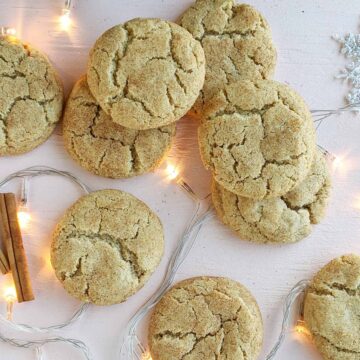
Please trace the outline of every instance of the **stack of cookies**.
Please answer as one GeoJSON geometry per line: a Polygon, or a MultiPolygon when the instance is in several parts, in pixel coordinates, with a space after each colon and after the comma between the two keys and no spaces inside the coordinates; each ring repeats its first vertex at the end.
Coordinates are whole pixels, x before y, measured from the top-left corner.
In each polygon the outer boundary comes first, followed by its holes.
{"type": "Polygon", "coordinates": [[[135,19],[106,31],[96,42],[90,53],[87,75],[79,80],[72,91],[66,107],[63,129],[65,145],[69,153],[81,166],[98,175],[113,178],[124,178],[143,174],[157,167],[165,156],[175,135],[175,122],[185,115],[194,104],[204,84],[205,72],[205,59],[204,52],[199,42],[195,40],[191,34],[179,25],[158,19],[135,19]]]}
{"type": "Polygon", "coordinates": [[[180,23],[200,41],[204,49],[207,67],[204,88],[192,111],[202,120],[199,130],[199,143],[203,164],[213,172],[213,202],[220,219],[237,233],[240,238],[263,243],[288,243],[295,242],[309,235],[311,231],[311,224],[318,223],[324,214],[330,190],[330,179],[325,159],[322,153],[317,150],[314,124],[310,111],[302,98],[288,86],[269,79],[273,72],[276,61],[276,51],[272,42],[270,29],[262,15],[249,5],[235,5],[233,1],[223,0],[198,0],[183,16],[180,23]]]}

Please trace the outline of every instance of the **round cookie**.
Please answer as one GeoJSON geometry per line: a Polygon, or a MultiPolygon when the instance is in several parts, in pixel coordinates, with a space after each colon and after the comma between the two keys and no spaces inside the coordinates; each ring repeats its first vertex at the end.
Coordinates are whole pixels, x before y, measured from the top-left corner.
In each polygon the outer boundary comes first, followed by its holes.
{"type": "Polygon", "coordinates": [[[65,214],[56,227],[51,248],[51,261],[57,277],[68,293],[83,302],[89,302],[99,305],[109,305],[122,302],[139,290],[145,283],[158,265],[163,254],[164,242],[163,228],[159,219],[142,201],[127,193],[116,190],[102,190],[87,195],[78,200],[65,214]]]}
{"type": "Polygon", "coordinates": [[[218,90],[231,81],[242,80],[267,79],[271,77],[275,69],[277,54],[272,39],[271,31],[264,17],[255,9],[251,6],[246,4],[237,5],[231,0],[197,0],[195,4],[186,11],[180,20],[180,24],[192,34],[196,39],[200,41],[204,49],[206,61],[206,74],[204,87],[193,109],[195,115],[201,116],[204,106],[218,90]]]}
{"type": "Polygon", "coordinates": [[[186,114],[196,100],[203,85],[205,76],[205,55],[199,42],[194,39],[190,33],[178,25],[158,19],[134,19],[122,25],[118,25],[105,32],[96,42],[90,53],[90,57],[88,65],[88,83],[91,91],[105,112],[109,114],[116,123],[129,128],[140,130],[160,127],[176,121],[186,114]]]}
{"type": "Polygon", "coordinates": [[[304,319],[307,327],[312,335],[313,341],[325,360],[360,360],[360,256],[354,254],[352,255],[346,255],[335,259],[325,266],[315,277],[311,282],[305,298],[304,309],[304,319]]]}
{"type": "Polygon", "coordinates": [[[241,239],[262,243],[291,243],[296,242],[308,236],[311,231],[311,224],[317,224],[324,216],[330,194],[331,183],[328,169],[325,158],[319,150],[316,155],[310,172],[305,180],[298,186],[290,192],[281,197],[271,199],[259,200],[254,200],[238,196],[230,192],[214,181],[213,186],[212,197],[214,206],[219,217],[223,223],[235,231],[241,239]]]}
{"type": "Polygon", "coordinates": [[[159,128],[140,131],[126,128],[113,122],[111,118],[103,111],[90,92],[85,76],[76,83],[68,100],[63,121],[63,131],[65,147],[74,160],[86,169],[98,175],[113,178],[124,178],[139,175],[150,171],[157,167],[165,157],[175,136],[176,125],[173,124],[159,128]]]}
{"type": "Polygon", "coordinates": [[[260,80],[255,82],[247,81],[241,81],[229,84],[207,105],[205,112],[205,119],[199,129],[199,143],[202,159],[206,168],[212,170],[215,180],[228,190],[242,196],[254,199],[274,198],[289,192],[303,180],[309,172],[315,152],[315,130],[310,112],[301,97],[287,86],[271,80],[260,80]]]}
{"type": "Polygon", "coordinates": [[[206,360],[211,359],[256,360],[261,349],[263,337],[263,328],[261,314],[255,299],[245,287],[234,281],[226,278],[206,277],[199,277],[182,281],[168,291],[155,308],[150,320],[149,337],[149,344],[152,360],[206,360]]]}
{"type": "Polygon", "coordinates": [[[63,89],[61,81],[46,56],[39,51],[13,37],[0,37],[0,86],[1,90],[0,103],[0,156],[19,155],[32,150],[47,140],[52,133],[61,116],[63,103],[63,89]]]}

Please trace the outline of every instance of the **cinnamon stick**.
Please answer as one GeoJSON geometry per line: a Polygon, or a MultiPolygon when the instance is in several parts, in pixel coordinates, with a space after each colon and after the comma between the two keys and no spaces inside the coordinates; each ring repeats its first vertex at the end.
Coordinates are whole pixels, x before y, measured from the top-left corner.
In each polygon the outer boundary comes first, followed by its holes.
{"type": "Polygon", "coordinates": [[[34,299],[25,251],[24,249],[22,237],[17,215],[17,208],[15,195],[11,193],[7,193],[5,194],[0,194],[0,212],[1,216],[0,227],[1,234],[6,247],[9,263],[13,278],[19,303],[32,300],[34,299]]]}
{"type": "Polygon", "coordinates": [[[0,269],[1,273],[5,274],[9,272],[9,265],[6,257],[2,249],[0,247],[0,269]]]}
{"type": "Polygon", "coordinates": [[[3,194],[0,194],[0,235],[2,242],[1,240],[0,255],[0,271],[4,274],[8,273],[10,270],[10,268],[8,260],[6,256],[6,251],[4,252],[5,248],[5,244],[6,238],[10,235],[8,235],[10,232],[7,221],[3,224],[2,217],[2,198],[3,194]]]}

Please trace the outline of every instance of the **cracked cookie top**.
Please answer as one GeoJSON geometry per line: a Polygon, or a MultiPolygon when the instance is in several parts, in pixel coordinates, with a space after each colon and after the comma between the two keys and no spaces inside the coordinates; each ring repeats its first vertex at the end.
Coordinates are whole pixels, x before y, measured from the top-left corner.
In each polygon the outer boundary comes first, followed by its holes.
{"type": "Polygon", "coordinates": [[[54,232],[51,250],[51,261],[57,277],[69,294],[84,302],[89,302],[99,305],[109,305],[122,302],[139,290],[145,283],[158,265],[163,254],[164,240],[163,229],[159,219],[142,201],[127,193],[116,190],[102,190],[86,195],[76,202],[65,214],[58,224],[54,232]]]}
{"type": "Polygon", "coordinates": [[[124,178],[139,175],[151,171],[159,165],[169,149],[175,135],[176,125],[174,124],[155,129],[143,130],[135,130],[126,128],[113,122],[110,116],[105,113],[90,92],[85,76],[76,83],[68,100],[65,111],[63,122],[63,131],[65,147],[74,160],[78,162],[81,166],[98,175],[113,178],[124,178]]]}
{"type": "Polygon", "coordinates": [[[340,257],[333,260],[323,268],[319,272],[310,283],[305,299],[304,310],[304,319],[307,327],[311,333],[316,346],[325,360],[360,360],[360,256],[353,254],[340,257]]]}
{"type": "Polygon", "coordinates": [[[214,181],[213,186],[212,197],[214,206],[219,217],[223,223],[235,231],[241,239],[262,243],[291,243],[296,242],[308,236],[311,231],[311,224],[317,224],[324,216],[330,194],[331,182],[326,161],[322,153],[319,150],[316,155],[310,172],[304,181],[298,186],[290,192],[281,197],[271,199],[255,200],[238,196],[230,192],[214,181]]]}
{"type": "Polygon", "coordinates": [[[107,31],[98,39],[90,53],[90,57],[88,65],[88,83],[91,91],[106,113],[111,116],[114,122],[129,128],[141,130],[160,127],[176,121],[186,114],[195,102],[204,83],[205,71],[205,58],[203,50],[199,42],[194,39],[190,33],[178,25],[158,19],[134,19],[122,25],[115,26],[107,31]]]}
{"type": "Polygon", "coordinates": [[[307,175],[312,164],[315,151],[315,131],[311,115],[306,105],[300,96],[287,86],[271,80],[259,80],[254,82],[250,81],[241,81],[232,83],[224,87],[208,104],[204,113],[204,119],[199,129],[199,143],[202,159],[206,168],[212,170],[215,180],[228,190],[242,196],[254,199],[275,198],[288,192],[298,185],[307,175]]]}
{"type": "Polygon", "coordinates": [[[207,360],[211,359],[256,360],[262,347],[263,329],[261,314],[255,299],[245,287],[231,279],[211,277],[200,277],[186,280],[179,283],[166,293],[156,307],[150,319],[149,343],[152,359],[157,360],[207,360]]]}
{"type": "Polygon", "coordinates": [[[63,88],[60,80],[46,56],[37,50],[13,37],[1,37],[0,42],[0,87],[1,91],[0,106],[0,156],[17,155],[30,151],[44,142],[52,133],[61,116],[63,103],[63,88]]]}
{"type": "Polygon", "coordinates": [[[186,11],[180,20],[180,24],[192,34],[196,39],[200,41],[204,49],[206,61],[206,75],[204,87],[193,109],[194,114],[201,117],[204,106],[218,90],[228,83],[235,80],[243,80],[266,79],[271,77],[275,68],[277,55],[272,39],[271,31],[264,17],[254,8],[245,4],[237,5],[231,0],[197,0],[195,4],[186,11]]]}

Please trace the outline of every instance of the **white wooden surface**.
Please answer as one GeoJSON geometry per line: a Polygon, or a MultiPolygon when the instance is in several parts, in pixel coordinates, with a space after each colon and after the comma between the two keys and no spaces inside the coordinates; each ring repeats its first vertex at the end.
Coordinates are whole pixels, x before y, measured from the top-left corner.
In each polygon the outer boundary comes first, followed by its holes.
{"type": "MultiPolygon", "coordinates": [[[[193,250],[179,272],[178,279],[201,275],[218,275],[230,277],[246,285],[258,300],[265,324],[265,339],[262,360],[274,342],[280,327],[283,300],[289,289],[300,279],[309,278],[324,264],[334,257],[351,252],[360,253],[360,141],[360,118],[349,115],[329,119],[319,130],[319,143],[344,159],[341,166],[334,174],[334,188],[327,218],[313,232],[309,238],[297,244],[288,246],[260,246],[239,240],[215,219],[206,226],[193,250]]],[[[347,86],[332,78],[345,63],[338,46],[330,37],[336,33],[343,34],[349,31],[358,31],[360,8],[359,0],[253,0],[250,2],[263,12],[271,24],[279,55],[276,79],[290,84],[304,96],[311,108],[335,108],[342,105],[347,86]]],[[[92,307],[84,320],[61,334],[79,338],[89,343],[95,359],[116,360],[120,333],[132,314],[158,285],[170,254],[193,209],[193,203],[177,186],[166,182],[161,171],[133,179],[121,181],[109,180],[94,176],[79,168],[64,151],[59,129],[48,142],[31,153],[18,157],[0,159],[0,178],[31,165],[47,165],[73,172],[95,189],[110,187],[126,190],[144,200],[158,213],[164,224],[166,236],[166,253],[160,266],[145,288],[123,304],[110,307],[92,307]]],[[[60,72],[68,92],[76,79],[84,73],[88,50],[98,36],[108,27],[135,17],[159,17],[174,20],[191,4],[192,0],[75,0],[72,15],[74,26],[69,34],[59,32],[57,20],[63,4],[63,0],[0,0],[0,24],[16,27],[20,37],[45,51],[60,72]]],[[[15,306],[15,320],[36,325],[46,325],[62,321],[69,316],[78,304],[66,294],[55,279],[49,266],[48,255],[51,231],[60,215],[81,194],[63,179],[42,178],[35,180],[31,187],[31,209],[34,220],[25,237],[31,265],[31,273],[37,298],[35,302],[15,306]]],[[[179,150],[174,149],[173,157],[185,170],[186,178],[202,196],[208,193],[209,178],[203,169],[198,157],[196,139],[196,125],[188,118],[181,121],[178,140],[179,150]]],[[[306,339],[290,334],[277,360],[321,359],[306,339]]],[[[49,359],[81,359],[79,354],[63,345],[53,345],[46,348],[49,359]]],[[[18,350],[0,343],[0,360],[32,359],[34,355],[28,350],[18,350]]],[[[10,278],[0,277],[0,295],[10,278]]],[[[17,183],[8,189],[18,189],[17,183]]],[[[18,336],[9,330],[7,335],[18,336]]]]}

